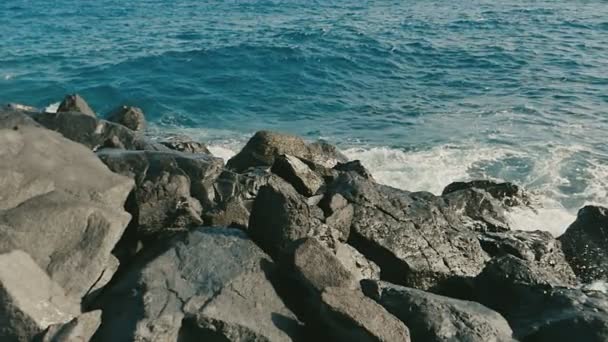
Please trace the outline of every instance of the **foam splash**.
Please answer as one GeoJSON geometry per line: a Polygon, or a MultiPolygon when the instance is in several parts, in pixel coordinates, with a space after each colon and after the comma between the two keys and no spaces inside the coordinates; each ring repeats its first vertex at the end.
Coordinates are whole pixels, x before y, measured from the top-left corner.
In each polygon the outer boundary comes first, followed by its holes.
{"type": "Polygon", "coordinates": [[[14,75],[12,74],[5,74],[4,76],[3,74],[3,79],[6,80],[10,80],[14,78],[14,75]]]}
{"type": "Polygon", "coordinates": [[[589,284],[585,284],[583,287],[584,290],[597,291],[607,294],[608,294],[608,282],[600,280],[597,280],[589,284]]]}
{"type": "Polygon", "coordinates": [[[58,102],[50,104],[46,107],[45,107],[44,111],[48,113],[56,113],[59,107],[60,103],[61,102],[58,102]]]}

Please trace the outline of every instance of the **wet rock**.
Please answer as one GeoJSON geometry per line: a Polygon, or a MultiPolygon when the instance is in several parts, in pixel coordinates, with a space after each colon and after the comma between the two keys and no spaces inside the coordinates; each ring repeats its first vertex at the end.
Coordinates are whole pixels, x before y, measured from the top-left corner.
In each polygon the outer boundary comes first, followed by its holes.
{"type": "Polygon", "coordinates": [[[174,136],[160,143],[172,150],[189,153],[195,153],[212,154],[208,149],[206,145],[200,142],[194,141],[188,137],[184,136],[174,136]]]}
{"type": "Polygon", "coordinates": [[[460,300],[410,288],[395,285],[381,281],[363,281],[364,292],[379,303],[389,312],[403,322],[409,328],[413,341],[420,341],[436,342],[445,341],[467,341],[472,342],[477,341],[481,342],[492,341],[512,341],[512,331],[507,321],[498,313],[476,302],[460,300]]]}
{"type": "Polygon", "coordinates": [[[472,229],[483,232],[487,231],[496,232],[506,231],[510,230],[509,224],[505,214],[504,205],[484,190],[473,188],[466,189],[450,192],[442,196],[453,211],[459,213],[464,217],[469,219],[467,225],[472,229]]]}
{"type": "Polygon", "coordinates": [[[0,227],[0,253],[18,249],[24,250],[71,296],[80,299],[109,279],[103,275],[112,272],[116,265],[110,253],[124,231],[131,217],[123,208],[126,199],[133,186],[133,181],[109,171],[92,152],[81,145],[70,141],[51,131],[35,126],[19,126],[18,129],[0,129],[0,160],[9,161],[0,163],[0,227]]]}
{"type": "Polygon", "coordinates": [[[63,324],[55,324],[50,326],[45,332],[43,336],[40,340],[40,342],[86,342],[90,341],[100,325],[102,313],[98,310],[90,312],[84,313],[68,322],[63,324]]]}
{"type": "Polygon", "coordinates": [[[222,170],[223,163],[221,159],[201,154],[186,154],[175,152],[107,150],[98,151],[99,157],[112,171],[134,179],[136,186],[133,194],[129,201],[128,210],[132,213],[139,237],[144,239],[151,238],[161,238],[203,223],[201,214],[205,208],[211,208],[214,198],[213,183],[222,170]]]}
{"type": "Polygon", "coordinates": [[[372,300],[364,296],[360,291],[341,288],[326,288],[322,295],[322,300],[323,304],[320,311],[320,317],[329,330],[328,332],[333,335],[336,341],[410,341],[410,337],[408,329],[405,325],[393,316],[388,313],[384,308],[372,300]]]}
{"type": "Polygon", "coordinates": [[[443,200],[429,193],[412,193],[377,184],[354,174],[341,174],[335,182],[328,186],[328,194],[339,193],[354,206],[354,215],[351,228],[349,243],[381,267],[383,278],[393,282],[420,289],[431,289],[439,291],[444,283],[454,277],[469,277],[477,275],[481,270],[487,258],[477,239],[477,234],[463,226],[458,216],[451,212],[443,200]]]}
{"type": "Polygon", "coordinates": [[[523,189],[512,183],[507,182],[501,183],[488,180],[474,180],[476,181],[464,182],[455,182],[450,184],[444,188],[442,195],[446,195],[452,192],[469,189],[475,189],[482,190],[488,193],[497,200],[508,206],[530,205],[530,199],[523,189]]]}
{"type": "Polygon", "coordinates": [[[7,341],[29,342],[50,325],[65,323],[80,312],[77,301],[67,297],[61,287],[51,280],[48,276],[27,253],[19,250],[14,250],[8,253],[0,254],[0,340],[7,341]]]}
{"type": "Polygon", "coordinates": [[[279,297],[270,281],[274,273],[274,266],[269,257],[265,254],[240,230],[224,228],[200,228],[190,232],[187,236],[176,240],[171,247],[147,263],[137,264],[109,289],[104,292],[98,302],[103,310],[103,323],[95,337],[94,341],[179,341],[197,341],[212,336],[224,341],[244,341],[249,335],[262,336],[270,341],[290,341],[297,337],[300,327],[296,318],[279,297]]]}
{"type": "Polygon", "coordinates": [[[289,183],[301,194],[307,197],[315,195],[320,188],[324,185],[323,179],[315,173],[303,162],[294,156],[286,155],[282,155],[275,158],[271,171],[285,180],[289,183]]]}
{"type": "Polygon", "coordinates": [[[561,284],[565,284],[573,286],[577,284],[577,279],[566,259],[562,251],[561,243],[557,240],[547,231],[510,231],[497,233],[488,232],[480,235],[480,242],[483,249],[493,257],[498,257],[506,255],[512,255],[534,265],[545,272],[553,275],[553,278],[558,279],[561,284]]]}
{"type": "Polygon", "coordinates": [[[107,118],[108,121],[117,123],[122,125],[134,131],[142,131],[145,129],[146,125],[145,115],[141,109],[137,107],[127,106],[120,106],[112,111],[107,118]]]}
{"type": "Polygon", "coordinates": [[[84,99],[78,94],[72,94],[66,96],[60,104],[56,112],[78,112],[92,117],[96,117],[95,113],[90,107],[84,99]]]}
{"type": "Polygon", "coordinates": [[[100,119],[84,114],[77,112],[59,112],[55,113],[41,113],[32,117],[45,128],[59,132],[66,138],[84,145],[93,150],[97,150],[103,148],[122,148],[132,150],[170,151],[166,146],[148,141],[140,134],[122,125],[100,119]]]}
{"type": "Polygon", "coordinates": [[[581,281],[586,282],[591,282],[595,280],[608,280],[608,208],[596,206],[586,206],[579,211],[576,221],[570,225],[563,235],[559,237],[565,255],[572,268],[581,281]]]}
{"type": "Polygon", "coordinates": [[[521,341],[549,342],[554,341],[606,341],[608,337],[608,295],[595,291],[588,291],[575,288],[559,287],[555,285],[558,281],[542,270],[518,258],[509,255],[504,257],[493,259],[475,280],[475,287],[479,302],[501,313],[509,322],[514,332],[514,336],[521,341]]]}
{"type": "Polygon", "coordinates": [[[346,157],[341,154],[335,147],[323,142],[308,144],[301,138],[284,134],[266,131],[259,131],[252,137],[241,151],[227,162],[227,167],[237,172],[244,172],[248,167],[265,166],[272,166],[275,160],[278,156],[286,154],[294,156],[298,158],[305,159],[324,166],[333,167],[339,161],[347,161],[346,157]]]}

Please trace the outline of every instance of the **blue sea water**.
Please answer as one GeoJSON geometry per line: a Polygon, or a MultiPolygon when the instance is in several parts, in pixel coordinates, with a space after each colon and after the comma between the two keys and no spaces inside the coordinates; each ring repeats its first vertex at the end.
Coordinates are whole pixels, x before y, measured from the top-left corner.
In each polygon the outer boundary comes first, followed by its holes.
{"type": "Polygon", "coordinates": [[[3,0],[0,4],[0,102],[20,102],[44,108],[59,101],[65,93],[80,92],[101,115],[122,103],[142,107],[151,123],[151,134],[187,133],[210,144],[214,152],[226,157],[238,149],[256,129],[270,129],[301,135],[307,139],[322,138],[336,144],[351,157],[361,159],[381,182],[406,189],[438,192],[451,181],[478,178],[502,179],[522,184],[536,194],[538,212],[513,214],[521,229],[547,229],[559,234],[573,218],[578,208],[587,203],[608,204],[608,1],[602,0],[408,0],[350,0],[334,1],[274,0],[180,1],[160,0],[3,0]]]}

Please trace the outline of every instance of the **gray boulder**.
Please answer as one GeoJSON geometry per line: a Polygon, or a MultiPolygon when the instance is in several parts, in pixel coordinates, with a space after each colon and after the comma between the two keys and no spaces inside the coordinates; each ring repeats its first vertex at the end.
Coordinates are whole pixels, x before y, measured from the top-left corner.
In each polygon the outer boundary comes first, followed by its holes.
{"type": "Polygon", "coordinates": [[[560,286],[557,280],[543,270],[518,258],[509,255],[504,257],[493,259],[475,280],[475,292],[479,302],[501,313],[509,322],[517,339],[521,341],[547,342],[572,341],[608,341],[608,295],[604,293],[560,286]]]}
{"type": "Polygon", "coordinates": [[[42,113],[32,116],[36,121],[46,128],[59,132],[65,137],[71,140],[82,144],[93,150],[97,150],[103,148],[116,148],[132,150],[150,150],[169,151],[170,149],[163,145],[155,143],[149,141],[140,134],[122,125],[93,117],[79,112],[59,112],[55,113],[42,113]]]}
{"type": "Polygon", "coordinates": [[[68,322],[63,324],[56,324],[52,325],[44,332],[43,336],[39,338],[40,342],[86,342],[90,341],[100,325],[102,312],[99,310],[84,313],[68,322]]]}
{"type": "Polygon", "coordinates": [[[576,221],[570,225],[563,235],[559,237],[565,255],[572,268],[581,281],[586,282],[591,282],[595,280],[608,280],[608,208],[596,206],[586,206],[579,211],[576,221]]]}
{"type": "Polygon", "coordinates": [[[254,241],[272,256],[276,258],[287,251],[290,243],[305,237],[318,235],[322,234],[324,216],[322,211],[318,206],[308,204],[305,197],[299,194],[290,184],[275,176],[269,180],[267,185],[261,187],[253,204],[248,231],[254,241]]]}
{"type": "Polygon", "coordinates": [[[330,288],[325,289],[322,295],[322,304],[319,317],[328,328],[328,333],[332,335],[336,341],[381,341],[410,342],[410,337],[408,328],[400,321],[389,313],[381,306],[372,300],[364,296],[360,291],[341,288],[330,288]]]}
{"type": "Polygon", "coordinates": [[[117,123],[122,125],[134,131],[143,131],[146,126],[146,122],[145,117],[143,112],[140,108],[136,107],[128,106],[119,106],[110,113],[107,118],[108,121],[117,123]]]}
{"type": "Polygon", "coordinates": [[[487,191],[474,188],[468,188],[466,189],[450,192],[442,196],[452,211],[462,215],[465,219],[465,224],[472,229],[482,232],[488,231],[495,232],[502,232],[510,230],[509,224],[505,214],[505,207],[503,203],[493,197],[487,191]]]}
{"type": "Polygon", "coordinates": [[[227,167],[237,172],[244,172],[248,167],[265,166],[272,166],[275,160],[278,156],[286,154],[311,161],[318,164],[329,167],[333,167],[338,161],[347,161],[347,158],[343,155],[333,146],[323,142],[308,144],[301,138],[284,134],[266,131],[259,131],[252,137],[241,151],[227,162],[227,167]]]}
{"type": "Polygon", "coordinates": [[[478,303],[446,297],[415,289],[395,285],[381,281],[363,281],[364,293],[374,299],[388,311],[407,325],[414,341],[442,342],[449,341],[477,342],[498,341],[513,341],[511,328],[505,318],[498,313],[478,303]]]}
{"type": "Polygon", "coordinates": [[[260,188],[267,184],[272,174],[265,168],[250,168],[245,172],[240,174],[225,169],[218,177],[213,184],[213,188],[215,195],[215,202],[213,208],[205,212],[203,217],[207,225],[218,226],[229,226],[234,227],[247,228],[249,224],[250,213],[255,199],[260,188]]]}
{"type": "Polygon", "coordinates": [[[365,168],[362,163],[358,160],[353,160],[355,161],[350,161],[342,163],[343,162],[339,162],[332,168],[335,170],[341,172],[353,172],[366,179],[373,181],[375,181],[370,171],[365,168]]]}
{"type": "Polygon", "coordinates": [[[84,99],[78,94],[72,94],[66,96],[60,104],[56,112],[78,112],[84,114],[88,116],[95,117],[96,115],[94,111],[90,107],[84,99]]]}
{"type": "Polygon", "coordinates": [[[170,248],[148,262],[142,261],[133,265],[113,286],[104,292],[98,302],[103,312],[103,322],[94,341],[195,341],[213,337],[223,341],[246,341],[248,336],[260,336],[270,341],[290,341],[299,334],[299,322],[279,297],[270,281],[274,273],[274,267],[269,257],[265,254],[240,230],[223,228],[202,228],[191,231],[188,235],[174,241],[170,248]]]}
{"type": "Polygon", "coordinates": [[[352,289],[359,288],[357,280],[351,272],[343,266],[343,265],[331,250],[315,238],[306,238],[296,242],[293,253],[293,266],[294,272],[300,281],[313,292],[320,293],[327,287],[340,287],[352,289]]]}
{"type": "Polygon", "coordinates": [[[27,253],[19,250],[14,250],[7,253],[0,254],[0,340],[10,342],[28,342],[52,324],[61,324],[70,320],[80,312],[78,302],[66,296],[62,288],[53,281],[47,275],[27,253]]]}
{"type": "Polygon", "coordinates": [[[180,151],[178,152],[195,153],[212,154],[209,150],[206,145],[200,142],[194,141],[186,136],[173,136],[161,142],[165,146],[173,150],[180,151]]]}
{"type": "Polygon", "coordinates": [[[273,173],[279,176],[288,182],[301,194],[307,197],[314,196],[324,184],[323,179],[309,168],[306,164],[294,156],[288,155],[281,155],[276,158],[271,169],[273,173]]]}
{"type": "Polygon", "coordinates": [[[508,231],[499,233],[488,232],[481,234],[479,238],[482,247],[491,257],[498,257],[506,255],[512,255],[534,265],[548,274],[552,274],[554,278],[559,280],[560,284],[565,284],[573,286],[578,283],[576,276],[567,261],[562,250],[560,241],[556,240],[548,231],[508,231]]]}
{"type": "Polygon", "coordinates": [[[26,124],[8,129],[0,129],[0,160],[10,161],[0,165],[0,253],[8,252],[14,249],[25,250],[70,296],[81,298],[103,285],[117,265],[111,253],[129,221],[131,216],[122,209],[126,199],[133,186],[133,182],[127,178],[114,174],[90,151],[81,145],[70,141],[53,132],[34,126],[28,126],[25,119],[26,124]]]}
{"type": "Polygon", "coordinates": [[[339,175],[337,180],[328,186],[328,194],[338,193],[354,206],[354,214],[348,242],[381,267],[383,278],[399,284],[426,290],[430,289],[438,291],[452,278],[473,277],[479,273],[488,257],[479,244],[476,233],[463,225],[459,216],[452,212],[442,199],[429,193],[412,193],[377,184],[353,173],[339,175]]]}
{"type": "Polygon", "coordinates": [[[98,156],[112,171],[134,179],[136,187],[127,207],[132,214],[140,238],[157,238],[185,230],[189,227],[198,226],[203,223],[201,215],[205,208],[211,208],[214,200],[213,183],[222,170],[223,163],[221,159],[201,154],[187,154],[174,151],[169,152],[151,151],[130,151],[111,149],[105,149],[98,152],[98,156]]]}

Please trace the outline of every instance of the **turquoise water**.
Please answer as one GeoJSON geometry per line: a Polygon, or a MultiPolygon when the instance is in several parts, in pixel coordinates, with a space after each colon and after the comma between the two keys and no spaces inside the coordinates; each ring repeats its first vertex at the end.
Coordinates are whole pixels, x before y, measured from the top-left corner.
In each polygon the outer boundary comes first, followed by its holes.
{"type": "Polygon", "coordinates": [[[608,2],[604,1],[491,0],[350,1],[256,1],[82,0],[5,0],[0,3],[0,102],[20,102],[44,108],[60,100],[65,93],[80,92],[101,115],[121,102],[143,107],[155,133],[184,132],[210,143],[218,154],[229,156],[257,129],[272,129],[301,135],[309,139],[323,138],[339,145],[350,157],[362,159],[381,182],[411,190],[438,191],[453,180],[487,177],[515,181],[538,193],[539,216],[517,219],[528,227],[559,230],[584,203],[608,204],[608,2]]]}

